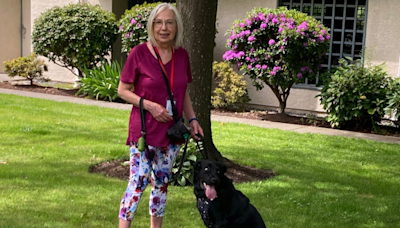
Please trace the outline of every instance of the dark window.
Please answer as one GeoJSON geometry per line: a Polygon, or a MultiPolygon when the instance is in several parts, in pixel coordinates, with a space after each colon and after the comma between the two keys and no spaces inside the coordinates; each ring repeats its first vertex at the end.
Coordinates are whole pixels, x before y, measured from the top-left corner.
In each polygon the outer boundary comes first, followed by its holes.
{"type": "MultiPolygon", "coordinates": [[[[366,19],[367,13],[367,6],[368,0],[279,0],[279,6],[285,6],[289,9],[295,9],[303,12],[321,21],[326,27],[330,28],[331,39],[330,44],[330,49],[326,59],[322,65],[324,70],[330,69],[336,67],[340,58],[347,56],[356,59],[362,58],[361,57],[360,53],[363,49],[365,42],[366,19]]],[[[306,85],[310,84],[311,85],[317,83],[318,79],[315,81],[306,81],[306,85]]]]}

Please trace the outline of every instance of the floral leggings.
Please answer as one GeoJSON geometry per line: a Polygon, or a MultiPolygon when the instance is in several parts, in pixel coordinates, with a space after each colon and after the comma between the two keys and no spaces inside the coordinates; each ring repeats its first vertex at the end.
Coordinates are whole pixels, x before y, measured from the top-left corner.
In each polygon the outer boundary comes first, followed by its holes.
{"type": "Polygon", "coordinates": [[[154,147],[149,145],[148,147],[150,151],[154,151],[154,157],[152,161],[146,157],[145,152],[140,152],[133,144],[130,148],[130,174],[128,186],[124,195],[121,201],[119,216],[120,219],[132,221],[141,197],[149,182],[149,177],[151,173],[151,191],[149,205],[149,215],[157,217],[163,217],[165,210],[167,198],[167,194],[168,182],[171,177],[172,166],[180,150],[180,146],[171,144],[167,147],[154,147]],[[156,173],[157,178],[154,177],[156,173]]]}

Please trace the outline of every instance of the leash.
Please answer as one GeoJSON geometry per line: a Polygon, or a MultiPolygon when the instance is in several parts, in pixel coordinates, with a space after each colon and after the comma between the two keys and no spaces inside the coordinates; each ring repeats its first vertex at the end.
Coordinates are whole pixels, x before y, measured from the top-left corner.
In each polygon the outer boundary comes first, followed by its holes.
{"type": "MultiPolygon", "coordinates": [[[[151,153],[145,140],[146,136],[145,123],[145,116],[146,112],[144,108],[143,107],[143,100],[146,98],[141,97],[140,99],[139,106],[141,121],[141,136],[138,141],[138,145],[137,149],[142,152],[145,151],[146,157],[152,161],[154,157],[154,153],[151,153]]],[[[185,141],[185,145],[184,149],[180,163],[177,174],[176,174],[175,178],[169,181],[168,183],[172,183],[176,181],[178,177],[183,166],[184,160],[186,155],[188,143],[190,138],[189,136],[185,141]]],[[[159,182],[164,182],[165,184],[165,181],[161,181],[157,176],[153,168],[153,173],[155,177],[159,182]]]]}
{"type": "Polygon", "coordinates": [[[208,156],[207,151],[205,146],[204,137],[199,133],[195,135],[200,138],[200,140],[196,140],[196,145],[201,154],[203,158],[204,159],[208,159],[208,156]],[[201,142],[201,145],[199,145],[199,142],[201,142]]]}

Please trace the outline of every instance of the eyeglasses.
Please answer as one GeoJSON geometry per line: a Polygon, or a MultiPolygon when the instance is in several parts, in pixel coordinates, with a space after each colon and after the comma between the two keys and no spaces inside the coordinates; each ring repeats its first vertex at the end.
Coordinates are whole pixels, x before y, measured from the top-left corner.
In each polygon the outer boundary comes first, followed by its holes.
{"type": "Polygon", "coordinates": [[[167,28],[172,28],[176,24],[175,20],[168,20],[164,22],[161,20],[154,20],[153,23],[155,28],[160,28],[164,25],[162,24],[165,24],[167,28]]]}

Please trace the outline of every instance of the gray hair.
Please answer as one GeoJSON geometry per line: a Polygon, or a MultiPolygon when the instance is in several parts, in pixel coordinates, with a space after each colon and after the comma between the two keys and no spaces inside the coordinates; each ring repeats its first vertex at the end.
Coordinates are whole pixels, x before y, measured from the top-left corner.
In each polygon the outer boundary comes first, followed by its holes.
{"type": "Polygon", "coordinates": [[[155,45],[156,43],[155,37],[153,31],[153,22],[158,15],[163,11],[167,9],[169,9],[173,11],[175,15],[177,30],[174,38],[172,44],[173,47],[176,48],[180,47],[182,45],[183,29],[183,24],[180,13],[178,11],[173,5],[166,3],[161,3],[154,8],[150,14],[147,25],[148,39],[152,45],[155,45]]]}

